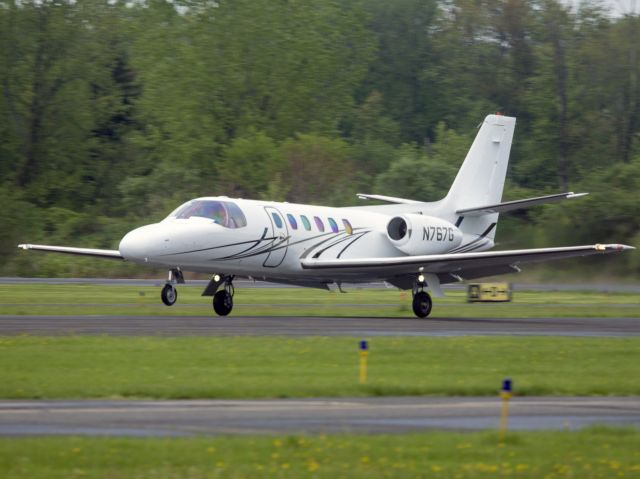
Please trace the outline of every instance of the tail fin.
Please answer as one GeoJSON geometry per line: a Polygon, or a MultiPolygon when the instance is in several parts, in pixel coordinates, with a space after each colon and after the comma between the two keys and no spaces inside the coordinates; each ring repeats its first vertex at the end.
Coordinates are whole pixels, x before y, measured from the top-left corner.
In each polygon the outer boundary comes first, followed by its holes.
{"type": "MultiPolygon", "coordinates": [[[[500,202],[503,190],[516,119],[512,117],[497,115],[487,115],[444,201],[447,210],[454,211],[482,206],[500,202]]],[[[487,236],[490,240],[494,237],[497,220],[497,214],[490,214],[483,217],[459,219],[460,229],[464,232],[487,236]]]]}
{"type": "Polygon", "coordinates": [[[481,206],[500,202],[504,184],[516,118],[497,115],[488,115],[485,119],[448,193],[446,199],[456,210],[481,206]]]}

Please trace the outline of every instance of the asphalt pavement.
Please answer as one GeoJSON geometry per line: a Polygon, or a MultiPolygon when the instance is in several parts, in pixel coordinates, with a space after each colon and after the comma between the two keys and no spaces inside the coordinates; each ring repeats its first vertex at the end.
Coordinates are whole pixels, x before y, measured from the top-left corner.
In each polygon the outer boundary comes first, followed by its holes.
{"type": "Polygon", "coordinates": [[[138,336],[142,335],[179,336],[348,336],[364,337],[385,336],[456,336],[479,335],[543,336],[609,337],[640,336],[640,318],[426,318],[317,317],[241,316],[120,316],[100,315],[96,316],[74,315],[0,315],[0,335],[19,335],[23,334],[46,335],[95,335],[138,336]]]}
{"type": "MultiPolygon", "coordinates": [[[[404,433],[436,429],[461,431],[498,429],[502,401],[497,398],[472,398],[395,397],[391,398],[359,398],[264,400],[196,400],[142,401],[120,400],[0,401],[0,436],[41,435],[180,436],[199,435],[338,433],[404,433]]],[[[530,397],[512,399],[510,403],[509,430],[572,430],[598,424],[640,427],[640,397],[530,397]]]]}

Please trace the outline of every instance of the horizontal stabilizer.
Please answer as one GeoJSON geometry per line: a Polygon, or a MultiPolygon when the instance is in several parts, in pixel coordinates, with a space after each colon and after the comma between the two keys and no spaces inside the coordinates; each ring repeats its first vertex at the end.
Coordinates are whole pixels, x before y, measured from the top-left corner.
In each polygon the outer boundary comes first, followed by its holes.
{"type": "Polygon", "coordinates": [[[512,201],[477,207],[457,210],[455,214],[462,216],[479,216],[496,213],[501,213],[514,210],[523,209],[547,203],[557,202],[563,200],[576,198],[588,195],[588,193],[577,193],[569,192],[519,200],[512,201]]]}
{"type": "Polygon", "coordinates": [[[18,247],[24,250],[35,250],[48,252],[52,252],[77,255],[97,257],[122,260],[124,259],[118,250],[110,250],[86,248],[81,248],[57,246],[23,244],[18,245],[18,247]]]}
{"type": "Polygon", "coordinates": [[[388,203],[401,204],[416,204],[422,202],[413,200],[394,197],[389,196],[377,195],[364,194],[358,193],[357,196],[359,199],[366,200],[370,199],[371,200],[375,200],[384,202],[388,203]]]}

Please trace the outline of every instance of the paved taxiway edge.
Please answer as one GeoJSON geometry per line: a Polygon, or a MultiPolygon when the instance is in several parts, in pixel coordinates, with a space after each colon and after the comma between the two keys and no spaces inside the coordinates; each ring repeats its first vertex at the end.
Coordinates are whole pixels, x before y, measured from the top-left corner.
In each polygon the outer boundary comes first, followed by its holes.
{"type": "MultiPolygon", "coordinates": [[[[188,400],[154,401],[115,400],[33,401],[0,401],[0,436],[42,435],[170,436],[246,434],[362,433],[397,433],[430,430],[473,430],[496,429],[499,421],[501,402],[498,398],[475,397],[434,398],[430,397],[389,397],[381,398],[292,399],[288,400],[188,400]]],[[[572,430],[598,424],[640,427],[640,397],[524,397],[511,400],[509,424],[510,430],[572,430]]]]}
{"type": "Polygon", "coordinates": [[[196,316],[120,316],[100,315],[96,316],[74,315],[0,315],[0,335],[79,335],[152,336],[347,336],[365,337],[386,336],[472,336],[482,335],[603,337],[627,337],[640,335],[640,318],[430,318],[422,320],[413,318],[327,317],[234,316],[226,317],[196,316]]]}

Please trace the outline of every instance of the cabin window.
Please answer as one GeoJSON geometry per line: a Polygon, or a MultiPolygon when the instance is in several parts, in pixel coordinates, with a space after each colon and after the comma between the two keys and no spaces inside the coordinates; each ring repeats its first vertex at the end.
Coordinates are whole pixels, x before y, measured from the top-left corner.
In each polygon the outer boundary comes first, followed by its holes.
{"type": "Polygon", "coordinates": [[[301,215],[301,220],[304,226],[305,230],[309,231],[311,230],[311,226],[310,222],[306,216],[305,215],[301,215]]]}
{"type": "Polygon", "coordinates": [[[348,220],[346,219],[342,219],[343,224],[345,228],[345,230],[349,235],[353,234],[353,230],[352,226],[348,220]]]}
{"type": "Polygon", "coordinates": [[[274,212],[272,212],[272,216],[274,220],[275,224],[277,228],[281,228],[283,227],[283,223],[281,218],[280,215],[274,212]]]}
{"type": "Polygon", "coordinates": [[[180,207],[173,213],[169,216],[178,219],[187,219],[194,217],[206,218],[224,227],[235,229],[236,228],[241,228],[247,225],[247,221],[245,216],[237,204],[228,201],[208,200],[193,200],[180,207]]]}
{"type": "Polygon", "coordinates": [[[297,230],[298,226],[297,227],[297,222],[295,218],[292,214],[287,214],[287,217],[292,228],[292,229],[297,230]]]}
{"type": "Polygon", "coordinates": [[[328,218],[328,221],[331,228],[334,233],[337,233],[339,230],[338,226],[336,222],[333,218],[328,218]]]}
{"type": "Polygon", "coordinates": [[[315,223],[317,227],[320,232],[324,232],[325,230],[324,224],[320,218],[316,216],[314,216],[315,223]]]}

